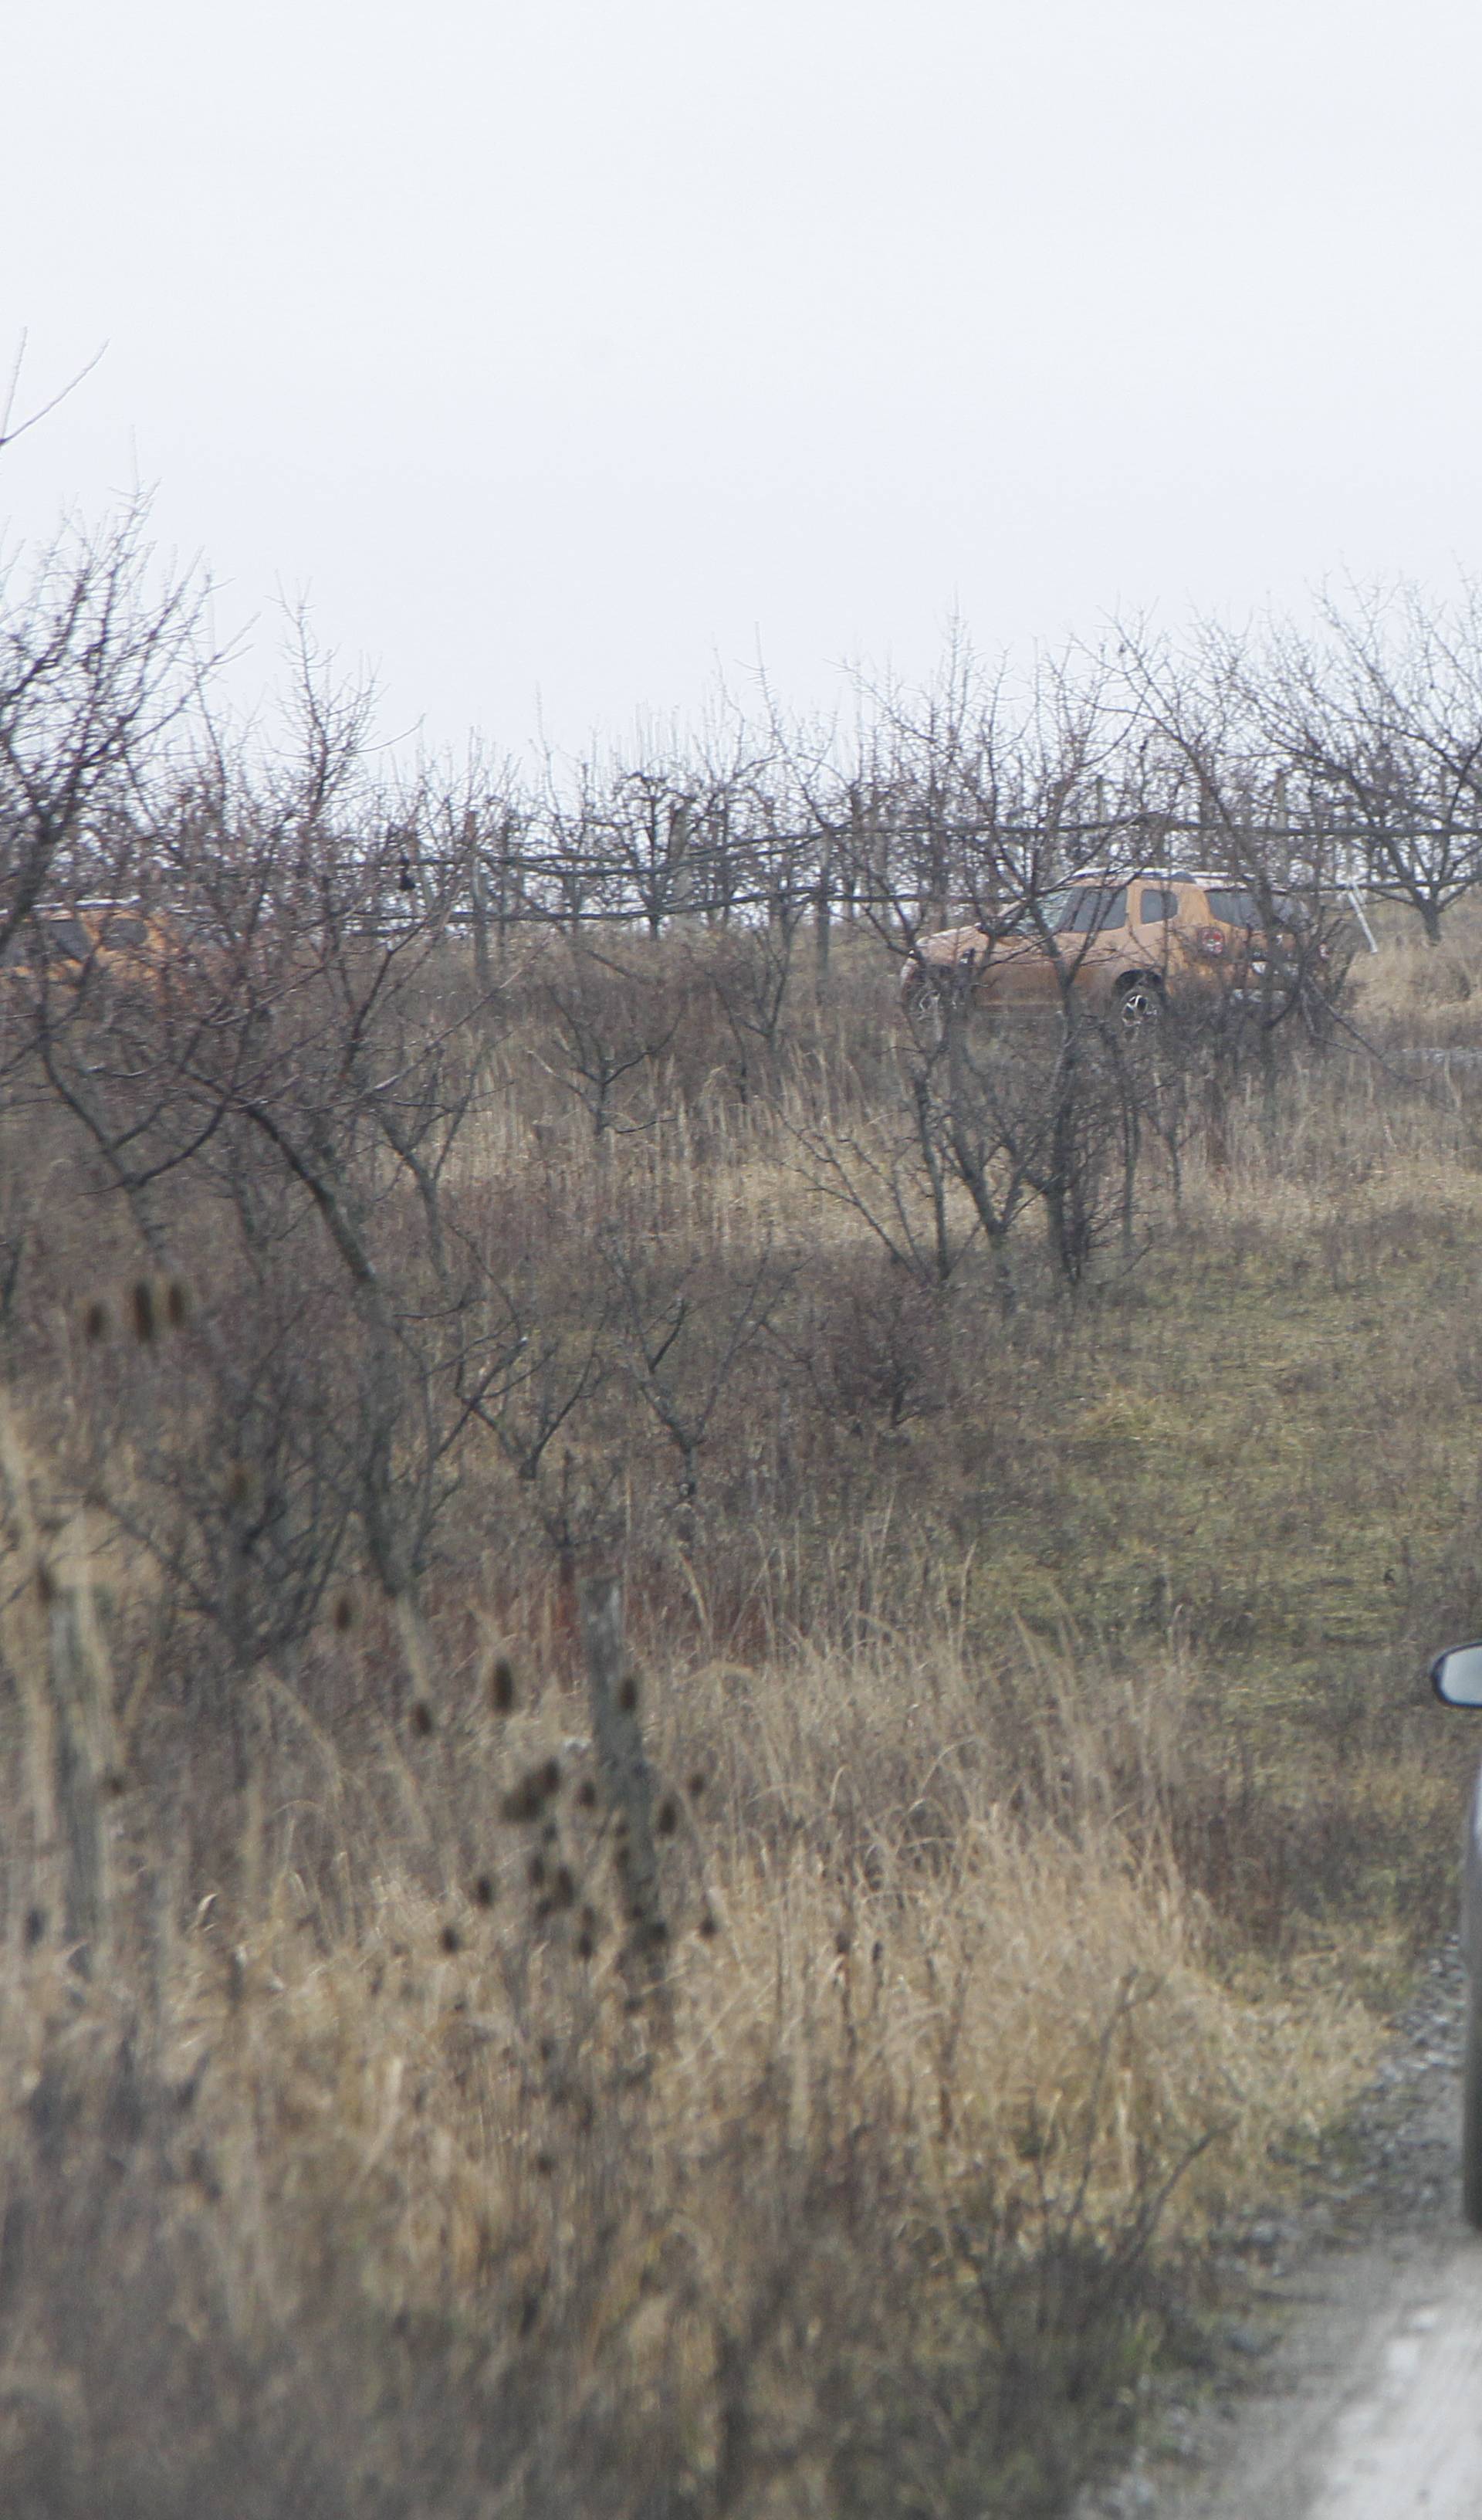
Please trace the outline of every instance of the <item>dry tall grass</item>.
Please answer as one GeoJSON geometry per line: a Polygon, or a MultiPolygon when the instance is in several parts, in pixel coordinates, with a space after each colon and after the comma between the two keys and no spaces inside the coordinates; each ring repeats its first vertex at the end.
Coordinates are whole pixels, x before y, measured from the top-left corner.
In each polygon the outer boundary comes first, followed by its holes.
{"type": "MultiPolygon", "coordinates": [[[[1054,2511],[1182,2317],[1180,2279],[1213,2224],[1280,2177],[1271,2146],[1332,2116],[1359,2083],[1409,1954],[1446,1920],[1459,1763],[1410,1687],[1423,1647],[1478,1611],[1475,1465],[1456,1421],[1475,1374],[1476,1113],[1467,1077],[1412,1076],[1388,1055],[1417,989],[1389,947],[1354,1021],[1385,1026],[1386,1065],[1348,1046],[1283,1072],[1275,1133],[1270,1093],[1239,1090],[1149,1201],[1147,1245],[1069,1301],[1022,1229],[1020,1314],[1007,1332],[988,1278],[913,1287],[797,1155],[808,1124],[888,1134],[899,1048],[879,1014],[880,973],[838,951],[831,996],[801,1000],[767,1088],[728,1071],[724,1036],[693,1010],[661,1061],[632,1075],[600,1153],[534,990],[498,1046],[485,1108],[459,1149],[458,1221],[537,1302],[553,1377],[579,1356],[600,1282],[679,1327],[651,1369],[611,1302],[609,1372],[536,1467],[489,1436],[465,1458],[414,1619],[396,1617],[345,1552],[309,1625],[232,1662],[204,1606],[212,1533],[249,1525],[254,1462],[222,1457],[213,1393],[258,1298],[190,1188],[169,1216],[194,1306],[142,1342],[131,1247],[53,1113],[5,1148],[5,1214],[23,1214],[38,1153],[49,1166],[9,1315],[0,1943],[0,2479],[17,2515],[226,2513],[940,2515],[1054,2511]],[[634,1991],[620,1818],[593,1753],[561,1536],[624,1573],[661,1849],[662,1998],[634,1991]],[[716,1361],[762,1262],[776,1297],[733,1371],[716,1361]],[[658,1375],[698,1463],[684,1494],[658,1375]]],[[[292,1245],[299,1326],[333,1346],[335,1314],[308,1228],[292,1245]]],[[[291,1343],[302,1389],[332,1407],[334,1376],[291,1343]]]]}

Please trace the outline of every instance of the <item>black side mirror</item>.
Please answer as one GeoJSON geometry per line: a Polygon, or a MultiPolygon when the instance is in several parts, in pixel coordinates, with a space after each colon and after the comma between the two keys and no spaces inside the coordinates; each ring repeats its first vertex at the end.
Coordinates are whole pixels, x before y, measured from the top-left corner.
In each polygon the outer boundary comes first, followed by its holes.
{"type": "Polygon", "coordinates": [[[1447,1705],[1469,1709],[1482,1709],[1482,1642],[1473,1642],[1451,1649],[1441,1654],[1430,1667],[1430,1681],[1437,1696],[1447,1705]]]}

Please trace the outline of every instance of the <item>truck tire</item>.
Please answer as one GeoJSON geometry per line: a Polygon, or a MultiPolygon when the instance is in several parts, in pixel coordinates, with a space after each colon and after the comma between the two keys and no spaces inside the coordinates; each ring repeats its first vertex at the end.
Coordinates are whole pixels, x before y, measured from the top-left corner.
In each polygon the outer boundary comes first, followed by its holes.
{"type": "Polygon", "coordinates": [[[1130,1031],[1138,1031],[1146,1025],[1159,1023],[1167,1010],[1163,986],[1155,976],[1148,974],[1133,974],[1120,981],[1116,989],[1116,1010],[1120,1024],[1130,1031]]]}

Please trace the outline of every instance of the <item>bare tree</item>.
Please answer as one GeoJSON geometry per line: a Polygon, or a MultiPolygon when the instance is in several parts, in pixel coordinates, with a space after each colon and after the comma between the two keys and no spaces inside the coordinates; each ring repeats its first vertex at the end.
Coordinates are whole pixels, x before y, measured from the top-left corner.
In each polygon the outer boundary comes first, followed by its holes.
{"type": "Polygon", "coordinates": [[[553,1056],[540,1062],[585,1111],[599,1159],[606,1157],[612,1135],[653,1128],[661,1114],[651,1090],[658,1063],[674,1040],[679,1019],[662,990],[654,987],[651,976],[629,971],[614,958],[579,946],[567,955],[563,972],[547,980],[542,992],[556,1024],[553,1056]],[[646,1079],[650,1089],[646,1104],[636,1107],[623,1102],[618,1092],[629,1079],[646,1079]]]}
{"type": "Polygon", "coordinates": [[[701,1456],[723,1397],[741,1361],[762,1334],[789,1281],[765,1248],[740,1286],[732,1285],[723,1272],[707,1273],[692,1263],[673,1269],[610,1227],[600,1236],[601,1260],[612,1294],[613,1355],[615,1368],[646,1408],[673,1450],[678,1467],[678,1536],[684,1546],[694,1540],[701,1456]]]}
{"type": "MultiPolygon", "coordinates": [[[[523,1371],[528,1331],[496,1278],[454,1186],[454,1150],[480,1103],[487,1008],[472,975],[446,953],[442,894],[401,888],[399,825],[376,807],[362,781],[363,702],[322,688],[319,664],[307,657],[297,764],[280,758],[257,783],[207,763],[184,793],[163,849],[194,951],[120,1005],[103,988],[87,989],[41,1042],[49,1083],[90,1141],[103,1182],[129,1198],[155,1263],[174,1265],[183,1237],[200,1249],[203,1327],[216,1340],[205,1430],[182,1410],[176,1487],[198,1439],[245,1464],[265,1515],[255,1549],[280,1564],[279,1600],[310,1608],[351,1524],[372,1581],[416,1639],[420,1594],[435,1534],[458,1485],[461,1445],[523,1371]],[[315,1301],[332,1306],[336,1329],[325,1356],[300,1360],[297,1415],[291,1386],[294,1284],[301,1331],[315,1301]]],[[[207,1480],[189,1543],[202,1583],[236,1526],[207,1480]]],[[[260,1618],[219,1597],[244,1639],[261,1634],[260,1618]]]]}
{"type": "Polygon", "coordinates": [[[22,330],[19,338],[8,383],[0,407],[0,451],[48,419],[73,393],[100,363],[107,345],[103,344],[66,383],[22,414],[21,410],[21,384],[27,347],[27,334],[22,330]]]}
{"type": "Polygon", "coordinates": [[[93,537],[68,529],[23,580],[18,562],[0,580],[0,955],[48,890],[118,889],[127,884],[136,860],[141,802],[159,767],[166,742],[198,698],[208,667],[200,637],[205,589],[187,580],[157,585],[142,503],[93,537]]]}
{"type": "Polygon", "coordinates": [[[1309,832],[1348,858],[1378,897],[1404,903],[1417,914],[1429,944],[1439,943],[1444,912],[1482,879],[1482,621],[1475,593],[1449,618],[1429,607],[1414,587],[1388,598],[1362,595],[1347,610],[1328,604],[1320,641],[1283,630],[1251,681],[1263,717],[1283,753],[1309,832]]]}

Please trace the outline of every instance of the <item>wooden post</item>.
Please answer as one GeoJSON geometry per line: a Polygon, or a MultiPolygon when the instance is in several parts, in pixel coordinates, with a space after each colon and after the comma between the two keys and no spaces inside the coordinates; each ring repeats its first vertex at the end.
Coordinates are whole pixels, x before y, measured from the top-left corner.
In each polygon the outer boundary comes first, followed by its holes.
{"type": "Polygon", "coordinates": [[[580,1608],[594,1743],[614,1832],[614,1856],[623,1906],[623,1935],[620,1967],[634,2007],[653,2001],[662,2015],[667,2013],[666,1974],[668,1928],[660,1900],[658,1860],[652,1825],[653,1778],[645,1753],[638,1708],[639,1683],[624,1667],[621,1585],[615,1578],[599,1578],[582,1584],[580,1608]]]}
{"type": "Polygon", "coordinates": [[[699,922],[695,904],[695,867],[693,851],[693,812],[688,801],[680,800],[669,806],[668,851],[670,924],[682,931],[694,929],[699,922]]]}
{"type": "Polygon", "coordinates": [[[502,971],[507,959],[511,912],[510,901],[510,866],[515,827],[515,816],[507,811],[501,816],[498,834],[498,888],[496,910],[497,952],[502,971]]]}
{"type": "Polygon", "coordinates": [[[109,1856],[101,1735],[106,1720],[98,1640],[86,1632],[92,1605],[73,1584],[57,1584],[48,1606],[48,1649],[55,1727],[56,1797],[63,1869],[64,1930],[80,1971],[91,1976],[105,1960],[110,1909],[109,1856]]]}
{"type": "Polygon", "coordinates": [[[463,834],[472,919],[475,981],[481,999],[486,1005],[492,994],[493,983],[489,952],[487,885],[485,871],[480,854],[476,817],[471,812],[465,818],[463,834]]]}

